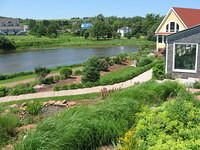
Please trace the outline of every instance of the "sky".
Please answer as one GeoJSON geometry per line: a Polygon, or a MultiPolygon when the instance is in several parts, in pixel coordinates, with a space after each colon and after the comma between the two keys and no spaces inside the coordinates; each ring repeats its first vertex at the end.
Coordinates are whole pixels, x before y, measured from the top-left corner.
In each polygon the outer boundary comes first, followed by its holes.
{"type": "Polygon", "coordinates": [[[95,16],[99,14],[103,14],[105,16],[132,17],[137,16],[144,16],[148,13],[151,13],[165,15],[171,7],[197,8],[200,9],[200,0],[0,0],[0,16],[19,18],[40,19],[68,19],[74,17],[88,17],[95,16]]]}

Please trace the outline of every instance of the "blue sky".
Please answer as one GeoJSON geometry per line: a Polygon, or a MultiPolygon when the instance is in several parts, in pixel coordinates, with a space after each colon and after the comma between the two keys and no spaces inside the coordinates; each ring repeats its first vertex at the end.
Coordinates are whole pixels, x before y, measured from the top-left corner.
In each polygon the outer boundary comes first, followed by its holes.
{"type": "Polygon", "coordinates": [[[200,0],[120,0],[63,0],[0,0],[0,16],[14,17],[21,18],[45,19],[59,19],[75,17],[79,17],[94,16],[101,13],[107,16],[131,17],[136,16],[145,16],[145,14],[150,13],[165,15],[172,6],[180,7],[193,8],[200,8],[200,0]]]}

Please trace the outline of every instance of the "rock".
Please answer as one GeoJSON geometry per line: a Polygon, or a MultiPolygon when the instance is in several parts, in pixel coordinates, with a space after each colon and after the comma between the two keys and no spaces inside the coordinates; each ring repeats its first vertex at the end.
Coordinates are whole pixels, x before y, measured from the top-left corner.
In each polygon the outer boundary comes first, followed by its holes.
{"type": "Polygon", "coordinates": [[[55,103],[55,101],[48,101],[48,105],[54,105],[55,103]]]}
{"type": "Polygon", "coordinates": [[[73,101],[69,101],[68,104],[68,106],[73,106],[77,104],[77,102],[73,101]]]}
{"type": "Polygon", "coordinates": [[[66,107],[67,104],[63,104],[63,101],[58,101],[54,103],[54,106],[65,107],[66,107]]]}
{"type": "Polygon", "coordinates": [[[16,104],[14,104],[9,107],[11,108],[18,108],[18,105],[16,104]]]}
{"type": "Polygon", "coordinates": [[[20,107],[25,107],[27,104],[28,103],[22,103],[20,107]]]}
{"type": "Polygon", "coordinates": [[[63,100],[62,102],[63,104],[67,104],[69,102],[67,100],[63,100]]]}

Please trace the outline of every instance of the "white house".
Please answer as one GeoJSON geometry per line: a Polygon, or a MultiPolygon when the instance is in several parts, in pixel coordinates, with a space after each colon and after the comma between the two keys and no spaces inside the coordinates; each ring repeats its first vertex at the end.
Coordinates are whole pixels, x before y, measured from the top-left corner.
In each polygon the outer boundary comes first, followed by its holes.
{"type": "Polygon", "coordinates": [[[133,30],[129,27],[123,27],[117,30],[117,32],[121,34],[121,37],[124,37],[126,33],[129,33],[133,30]]]}

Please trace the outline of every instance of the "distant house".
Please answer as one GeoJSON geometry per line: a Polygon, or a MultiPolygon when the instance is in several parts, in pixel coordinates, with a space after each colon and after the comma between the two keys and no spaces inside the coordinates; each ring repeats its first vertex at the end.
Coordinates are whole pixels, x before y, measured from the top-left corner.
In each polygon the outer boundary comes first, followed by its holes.
{"type": "Polygon", "coordinates": [[[117,32],[121,34],[121,37],[124,37],[126,33],[128,33],[132,32],[132,29],[129,27],[123,27],[117,30],[117,32]]]}
{"type": "Polygon", "coordinates": [[[166,63],[165,72],[172,75],[172,77],[189,78],[200,78],[200,25],[198,25],[188,29],[172,34],[168,36],[167,35],[166,46],[166,63]]]}
{"type": "Polygon", "coordinates": [[[157,50],[162,49],[166,49],[166,36],[180,31],[185,30],[192,27],[197,25],[200,24],[200,9],[182,8],[181,8],[174,7],[170,9],[168,13],[163,20],[157,29],[155,33],[155,34],[157,37],[157,50]]]}
{"type": "Polygon", "coordinates": [[[0,34],[7,35],[18,35],[26,33],[28,30],[28,26],[26,25],[20,25],[19,20],[20,19],[6,18],[0,18],[0,34]]]}
{"type": "Polygon", "coordinates": [[[85,30],[83,29],[88,29],[92,27],[94,25],[91,23],[85,23],[81,24],[81,29],[82,29],[85,30]]]}

